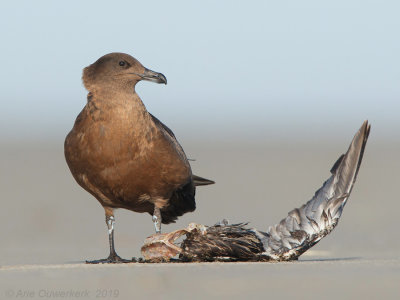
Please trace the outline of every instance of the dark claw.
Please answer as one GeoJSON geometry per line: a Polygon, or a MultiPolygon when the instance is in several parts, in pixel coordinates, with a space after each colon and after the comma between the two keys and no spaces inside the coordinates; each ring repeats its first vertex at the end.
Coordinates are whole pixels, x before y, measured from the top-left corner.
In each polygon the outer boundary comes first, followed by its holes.
{"type": "Polygon", "coordinates": [[[123,259],[119,256],[116,254],[110,254],[108,258],[96,260],[90,261],[86,260],[86,263],[89,264],[93,264],[116,263],[133,263],[138,261],[134,258],[132,258],[132,260],[123,259]]]}

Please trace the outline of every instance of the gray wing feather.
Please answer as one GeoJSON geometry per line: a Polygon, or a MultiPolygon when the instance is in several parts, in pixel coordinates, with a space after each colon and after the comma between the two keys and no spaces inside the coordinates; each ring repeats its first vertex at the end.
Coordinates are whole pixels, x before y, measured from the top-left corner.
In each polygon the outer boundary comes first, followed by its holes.
{"type": "Polygon", "coordinates": [[[365,121],[353,139],[351,144],[346,154],[342,155],[334,165],[331,171],[332,175],[315,194],[312,199],[302,206],[289,212],[287,217],[278,224],[270,227],[266,233],[262,233],[256,230],[255,232],[263,244],[265,251],[261,254],[276,260],[288,260],[295,259],[333,230],[337,224],[355,181],[360,165],[370,129],[370,125],[365,121]]]}

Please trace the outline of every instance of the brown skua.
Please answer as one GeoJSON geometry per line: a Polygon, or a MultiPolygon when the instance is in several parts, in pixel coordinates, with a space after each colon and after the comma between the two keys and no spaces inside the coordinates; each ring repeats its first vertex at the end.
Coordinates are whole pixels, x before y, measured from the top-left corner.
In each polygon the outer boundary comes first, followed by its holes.
{"type": "Polygon", "coordinates": [[[147,111],[145,106],[135,91],[135,86],[141,79],[166,84],[167,80],[163,74],[155,72],[143,67],[141,63],[131,56],[123,53],[110,53],[100,58],[94,63],[84,69],[82,79],[85,87],[89,92],[86,105],[78,116],[72,129],[65,139],[65,157],[72,174],[78,184],[95,197],[104,208],[109,235],[110,253],[108,258],[89,262],[101,263],[130,262],[119,257],[114,249],[114,209],[122,208],[141,213],[146,212],[152,215],[157,234],[161,232],[161,223],[167,224],[174,222],[181,215],[195,210],[195,186],[213,184],[213,181],[193,175],[187,157],[171,130],[147,111]]]}

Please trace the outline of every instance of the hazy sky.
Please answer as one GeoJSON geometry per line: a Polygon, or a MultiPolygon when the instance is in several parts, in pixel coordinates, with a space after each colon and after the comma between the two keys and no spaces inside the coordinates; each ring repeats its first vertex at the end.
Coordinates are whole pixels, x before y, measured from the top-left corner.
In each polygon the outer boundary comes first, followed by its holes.
{"type": "Polygon", "coordinates": [[[0,135],[3,139],[25,137],[50,137],[63,138],[72,126],[74,119],[86,102],[86,92],[81,83],[81,70],[104,54],[117,51],[132,54],[147,67],[165,74],[168,79],[168,86],[145,82],[138,84],[137,91],[150,111],[185,139],[198,136],[231,137],[235,132],[241,135],[290,136],[291,132],[297,135],[319,135],[325,132],[332,133],[345,129],[351,135],[367,117],[380,134],[400,138],[400,34],[399,1],[151,1],[37,1],[2,1],[0,5],[1,70],[0,74],[1,86],[0,135]]]}

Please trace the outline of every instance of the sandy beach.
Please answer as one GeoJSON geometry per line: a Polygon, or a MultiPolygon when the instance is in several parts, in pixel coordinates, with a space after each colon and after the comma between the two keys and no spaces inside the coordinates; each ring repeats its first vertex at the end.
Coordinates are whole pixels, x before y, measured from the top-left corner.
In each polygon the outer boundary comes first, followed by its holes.
{"type": "MultiPolygon", "coordinates": [[[[105,257],[108,249],[103,210],[96,200],[78,186],[70,174],[63,157],[62,141],[39,144],[3,144],[1,148],[1,197],[3,205],[0,213],[3,229],[0,251],[0,298],[100,298],[141,299],[147,297],[157,299],[190,297],[196,299],[228,297],[233,299],[254,298],[284,298],[335,299],[339,296],[344,299],[397,299],[400,295],[400,243],[395,222],[400,205],[395,191],[398,183],[400,164],[397,158],[400,146],[389,142],[375,142],[369,142],[357,182],[337,228],[297,262],[285,263],[222,263],[168,264],[86,265],[83,260],[105,257]]],[[[197,210],[180,218],[178,223],[162,227],[164,231],[172,231],[193,222],[211,225],[225,217],[232,222],[249,221],[250,225],[262,230],[284,218],[288,211],[305,203],[328,176],[330,168],[340,154],[346,150],[351,137],[351,133],[340,141],[330,143],[322,142],[315,147],[315,142],[291,144],[279,142],[261,144],[225,142],[188,143],[183,145],[189,157],[197,159],[192,164],[195,173],[216,180],[216,185],[197,189],[197,210]]],[[[127,258],[140,256],[140,247],[144,239],[154,232],[150,216],[119,210],[116,214],[116,247],[121,256],[127,258]]]]}
{"type": "Polygon", "coordinates": [[[69,298],[56,295],[75,293],[71,298],[86,298],[145,299],[150,297],[154,299],[213,299],[220,298],[241,299],[245,298],[254,299],[259,298],[288,299],[292,298],[305,299],[376,299],[399,299],[399,276],[400,260],[348,258],[346,259],[310,259],[289,263],[221,263],[175,264],[97,265],[76,264],[22,266],[16,267],[4,267],[0,274],[4,291],[2,298],[17,298],[22,292],[29,293],[38,298],[69,298]]]}

